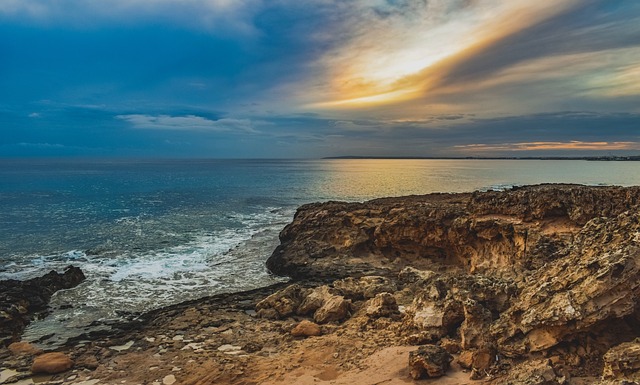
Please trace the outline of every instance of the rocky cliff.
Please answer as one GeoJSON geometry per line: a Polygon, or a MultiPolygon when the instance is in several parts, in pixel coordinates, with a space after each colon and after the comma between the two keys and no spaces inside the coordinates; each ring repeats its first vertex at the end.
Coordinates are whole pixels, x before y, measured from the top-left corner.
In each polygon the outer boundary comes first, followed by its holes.
{"type": "Polygon", "coordinates": [[[362,203],[329,202],[305,205],[298,210],[293,221],[280,234],[281,244],[267,262],[267,267],[276,274],[289,276],[295,279],[316,278],[334,279],[349,276],[399,271],[404,267],[427,268],[452,266],[461,268],[471,273],[519,277],[526,271],[533,271],[561,255],[584,225],[593,218],[613,218],[640,205],[640,188],[604,187],[592,187],[573,185],[538,185],[503,191],[478,192],[471,194],[435,194],[420,196],[380,199],[362,203]]]}
{"type": "MultiPolygon", "coordinates": [[[[445,194],[383,199],[362,203],[333,202],[301,206],[291,224],[281,232],[281,243],[266,264],[274,273],[291,276],[294,280],[333,279],[374,275],[392,277],[397,286],[396,298],[408,298],[401,332],[414,342],[441,344],[443,339],[452,338],[472,357],[481,353],[490,358],[481,368],[496,367],[498,360],[527,361],[534,357],[552,358],[551,370],[560,377],[560,368],[575,375],[584,366],[599,372],[603,366],[605,352],[640,335],[640,188],[594,187],[571,185],[539,185],[500,191],[478,192],[470,194],[445,194]]],[[[334,281],[335,294],[342,294],[334,281]]]]}

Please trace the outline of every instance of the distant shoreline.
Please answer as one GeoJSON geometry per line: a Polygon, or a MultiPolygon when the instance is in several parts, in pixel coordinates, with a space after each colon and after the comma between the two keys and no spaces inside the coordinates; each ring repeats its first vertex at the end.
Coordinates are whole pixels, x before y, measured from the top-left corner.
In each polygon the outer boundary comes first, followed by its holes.
{"type": "Polygon", "coordinates": [[[324,157],[321,159],[330,160],[352,159],[357,160],[377,159],[384,160],[574,160],[597,161],[640,161],[640,156],[605,156],[595,157],[591,156],[575,157],[492,157],[404,157],[382,156],[337,156],[335,157],[324,157]]]}

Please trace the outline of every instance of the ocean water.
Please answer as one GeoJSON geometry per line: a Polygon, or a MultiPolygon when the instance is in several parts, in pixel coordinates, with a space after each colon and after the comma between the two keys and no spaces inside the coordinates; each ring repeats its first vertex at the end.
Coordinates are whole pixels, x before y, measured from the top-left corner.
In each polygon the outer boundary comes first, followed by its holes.
{"type": "Polygon", "coordinates": [[[56,293],[51,303],[54,312],[45,319],[33,322],[22,338],[34,341],[51,334],[56,336],[40,340],[44,344],[55,344],[94,327],[94,321],[115,320],[159,307],[214,294],[251,289],[283,280],[266,272],[264,263],[278,243],[278,233],[292,218],[298,206],[305,203],[331,200],[362,201],[379,197],[442,192],[459,192],[505,188],[516,185],[544,183],[579,183],[593,185],[640,185],[640,162],[612,162],[511,160],[0,160],[0,279],[27,279],[73,264],[85,271],[88,280],[76,288],[56,293]]]}

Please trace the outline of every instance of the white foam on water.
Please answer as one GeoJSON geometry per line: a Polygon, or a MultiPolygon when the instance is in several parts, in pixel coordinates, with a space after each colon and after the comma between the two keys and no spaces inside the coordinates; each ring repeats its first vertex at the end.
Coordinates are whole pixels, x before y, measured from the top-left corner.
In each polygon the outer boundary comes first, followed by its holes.
{"type": "Polygon", "coordinates": [[[49,268],[63,267],[72,263],[82,269],[87,277],[86,281],[73,289],[59,291],[53,296],[50,304],[54,311],[47,319],[31,323],[23,337],[26,341],[34,341],[53,332],[57,335],[45,342],[55,344],[63,342],[66,338],[79,334],[95,321],[106,321],[120,318],[123,313],[138,313],[185,301],[219,293],[242,291],[272,284],[280,280],[267,273],[265,262],[278,243],[277,234],[290,219],[291,212],[269,208],[257,214],[231,214],[233,221],[241,224],[240,228],[231,228],[193,234],[187,242],[152,251],[130,251],[116,255],[91,255],[78,251],[72,251],[60,255],[39,257],[38,265],[49,268]]]}

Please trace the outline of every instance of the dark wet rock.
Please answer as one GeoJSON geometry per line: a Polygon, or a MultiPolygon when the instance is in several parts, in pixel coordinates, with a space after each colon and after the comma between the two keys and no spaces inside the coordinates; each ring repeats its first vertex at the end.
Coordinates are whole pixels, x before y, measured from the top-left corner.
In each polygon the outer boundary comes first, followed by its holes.
{"type": "Polygon", "coordinates": [[[409,364],[411,377],[415,380],[426,378],[435,378],[444,376],[449,369],[453,357],[445,350],[442,347],[434,345],[426,345],[420,347],[418,350],[410,352],[409,357],[409,364]]]}
{"type": "Polygon", "coordinates": [[[69,266],[62,274],[52,271],[43,276],[23,281],[13,280],[0,281],[0,344],[6,344],[18,340],[21,333],[33,317],[46,315],[50,298],[58,290],[73,288],[86,279],[83,273],[78,267],[69,266]]]}

